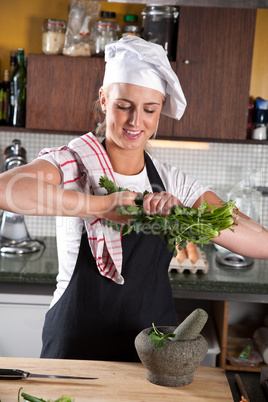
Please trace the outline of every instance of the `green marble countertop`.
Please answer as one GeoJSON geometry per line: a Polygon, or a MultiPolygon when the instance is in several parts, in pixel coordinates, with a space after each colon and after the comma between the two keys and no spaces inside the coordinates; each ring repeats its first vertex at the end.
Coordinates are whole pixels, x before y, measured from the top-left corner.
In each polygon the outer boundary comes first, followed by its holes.
{"type": "Polygon", "coordinates": [[[40,251],[36,252],[18,255],[10,254],[0,254],[0,282],[21,283],[50,284],[55,284],[58,267],[57,250],[55,237],[48,237],[44,238],[37,239],[46,245],[40,251]]]}
{"type": "Polygon", "coordinates": [[[209,292],[227,294],[233,294],[240,295],[245,298],[248,295],[257,295],[259,298],[268,303],[268,260],[263,260],[257,259],[253,260],[253,264],[242,268],[235,268],[222,265],[217,262],[216,257],[217,251],[212,243],[204,246],[203,250],[205,253],[209,266],[208,272],[205,274],[198,270],[196,274],[189,273],[189,270],[182,273],[172,270],[170,273],[170,280],[174,295],[182,291],[201,292],[209,292]],[[264,294],[264,298],[260,296],[264,294]]]}
{"type": "MultiPolygon", "coordinates": [[[[268,260],[254,260],[253,264],[247,267],[239,269],[226,267],[219,264],[216,260],[216,251],[213,245],[211,244],[203,247],[209,266],[209,271],[205,274],[198,270],[195,275],[186,270],[182,273],[172,270],[170,273],[170,280],[173,291],[176,296],[184,293],[207,292],[215,294],[231,294],[256,295],[263,295],[268,304],[268,260]]],[[[58,267],[56,240],[54,237],[41,238],[45,245],[45,248],[38,252],[29,254],[19,255],[8,255],[0,254],[0,283],[17,283],[40,284],[47,284],[54,285],[56,282],[56,278],[58,267]]]]}

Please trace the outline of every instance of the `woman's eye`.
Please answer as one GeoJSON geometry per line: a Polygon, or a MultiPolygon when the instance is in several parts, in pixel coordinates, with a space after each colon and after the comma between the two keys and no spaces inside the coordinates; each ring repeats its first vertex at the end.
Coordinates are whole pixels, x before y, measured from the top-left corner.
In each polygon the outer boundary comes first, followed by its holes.
{"type": "Polygon", "coordinates": [[[145,109],[145,112],[151,114],[155,113],[155,110],[145,109]]]}
{"type": "Polygon", "coordinates": [[[118,109],[123,110],[129,110],[130,108],[130,106],[123,106],[118,104],[118,106],[117,104],[118,109]]]}

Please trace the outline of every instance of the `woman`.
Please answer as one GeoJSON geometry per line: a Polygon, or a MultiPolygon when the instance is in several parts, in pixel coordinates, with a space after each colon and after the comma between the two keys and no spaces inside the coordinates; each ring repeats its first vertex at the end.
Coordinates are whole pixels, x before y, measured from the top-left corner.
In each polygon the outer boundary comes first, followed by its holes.
{"type": "MultiPolygon", "coordinates": [[[[147,140],[154,136],[157,129],[160,112],[180,120],[186,104],[178,79],[172,70],[162,47],[135,37],[128,37],[107,45],[105,53],[106,67],[103,85],[99,94],[101,108],[105,116],[105,140],[100,144],[93,134],[89,133],[58,149],[42,150],[40,158],[25,166],[1,174],[1,208],[23,214],[60,216],[57,231],[59,262],[59,271],[57,287],[51,307],[46,316],[43,333],[43,348],[40,357],[132,361],[138,361],[133,339],[143,329],[150,326],[153,322],[157,325],[177,325],[177,321],[168,276],[168,267],[172,256],[161,239],[146,233],[132,233],[121,238],[120,234],[107,227],[105,221],[110,220],[124,225],[130,218],[114,212],[119,205],[134,205],[138,193],[148,189],[149,193],[144,197],[143,206],[146,213],[167,215],[171,207],[177,204],[197,207],[206,200],[211,204],[218,205],[220,200],[215,194],[178,170],[151,157],[144,151],[147,140]],[[99,177],[105,173],[119,186],[131,190],[104,196],[105,190],[99,187],[99,177]]],[[[235,252],[255,258],[268,258],[267,248],[262,245],[268,242],[268,232],[256,222],[241,214],[234,232],[225,229],[214,242],[235,252]]]]}

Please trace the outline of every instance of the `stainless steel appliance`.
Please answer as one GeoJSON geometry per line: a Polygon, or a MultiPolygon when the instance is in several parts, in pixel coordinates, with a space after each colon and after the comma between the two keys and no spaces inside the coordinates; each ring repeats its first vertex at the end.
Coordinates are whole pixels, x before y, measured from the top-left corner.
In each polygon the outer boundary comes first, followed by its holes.
{"type": "MultiPolygon", "coordinates": [[[[262,196],[261,192],[257,190],[254,180],[254,174],[257,172],[251,172],[246,170],[241,172],[243,176],[237,182],[226,194],[222,194],[222,198],[235,201],[236,205],[240,211],[256,221],[261,222],[262,200],[262,196]]],[[[238,269],[245,268],[250,266],[254,263],[254,259],[235,253],[234,253],[229,250],[215,244],[215,247],[217,251],[216,256],[216,260],[221,266],[230,267],[238,269]]]]}
{"type": "Polygon", "coordinates": [[[216,260],[219,264],[230,267],[239,269],[247,267],[253,264],[254,263],[254,259],[230,252],[222,252],[218,251],[216,254],[216,260]]]}
{"type": "MultiPolygon", "coordinates": [[[[31,239],[25,223],[24,215],[14,213],[6,211],[3,211],[0,229],[0,253],[19,254],[30,253],[39,251],[45,246],[40,241],[31,239]]],[[[4,166],[4,172],[27,163],[25,149],[21,145],[20,140],[15,139],[12,144],[4,150],[4,157],[5,161],[4,166]]]]}

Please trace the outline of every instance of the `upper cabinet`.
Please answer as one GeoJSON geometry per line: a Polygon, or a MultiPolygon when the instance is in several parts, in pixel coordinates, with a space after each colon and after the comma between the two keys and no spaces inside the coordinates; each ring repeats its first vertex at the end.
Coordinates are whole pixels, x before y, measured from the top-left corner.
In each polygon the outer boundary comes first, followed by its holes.
{"type": "MultiPolygon", "coordinates": [[[[187,7],[181,6],[180,10],[177,55],[176,61],[171,64],[178,75],[188,104],[184,115],[179,122],[167,117],[161,116],[158,132],[158,138],[234,140],[246,140],[247,117],[256,14],[256,10],[246,9],[198,7],[187,7]]],[[[71,131],[72,132],[84,132],[95,129],[98,120],[94,117],[93,104],[97,97],[99,88],[102,84],[104,69],[104,60],[100,58],[36,55],[28,55],[27,110],[26,128],[31,129],[71,131]]]]}
{"type": "Polygon", "coordinates": [[[26,128],[31,129],[58,131],[83,132],[94,131],[98,122],[95,118],[94,113],[94,103],[98,97],[98,91],[101,86],[104,73],[104,58],[77,57],[53,55],[31,54],[28,56],[27,73],[27,101],[26,128]]]}
{"type": "Polygon", "coordinates": [[[184,115],[180,121],[174,121],[172,134],[165,129],[165,121],[161,126],[158,135],[182,138],[244,140],[246,139],[247,117],[252,59],[256,16],[256,10],[188,7],[181,7],[179,26],[176,71],[181,83],[187,102],[187,107],[184,115]]]}

